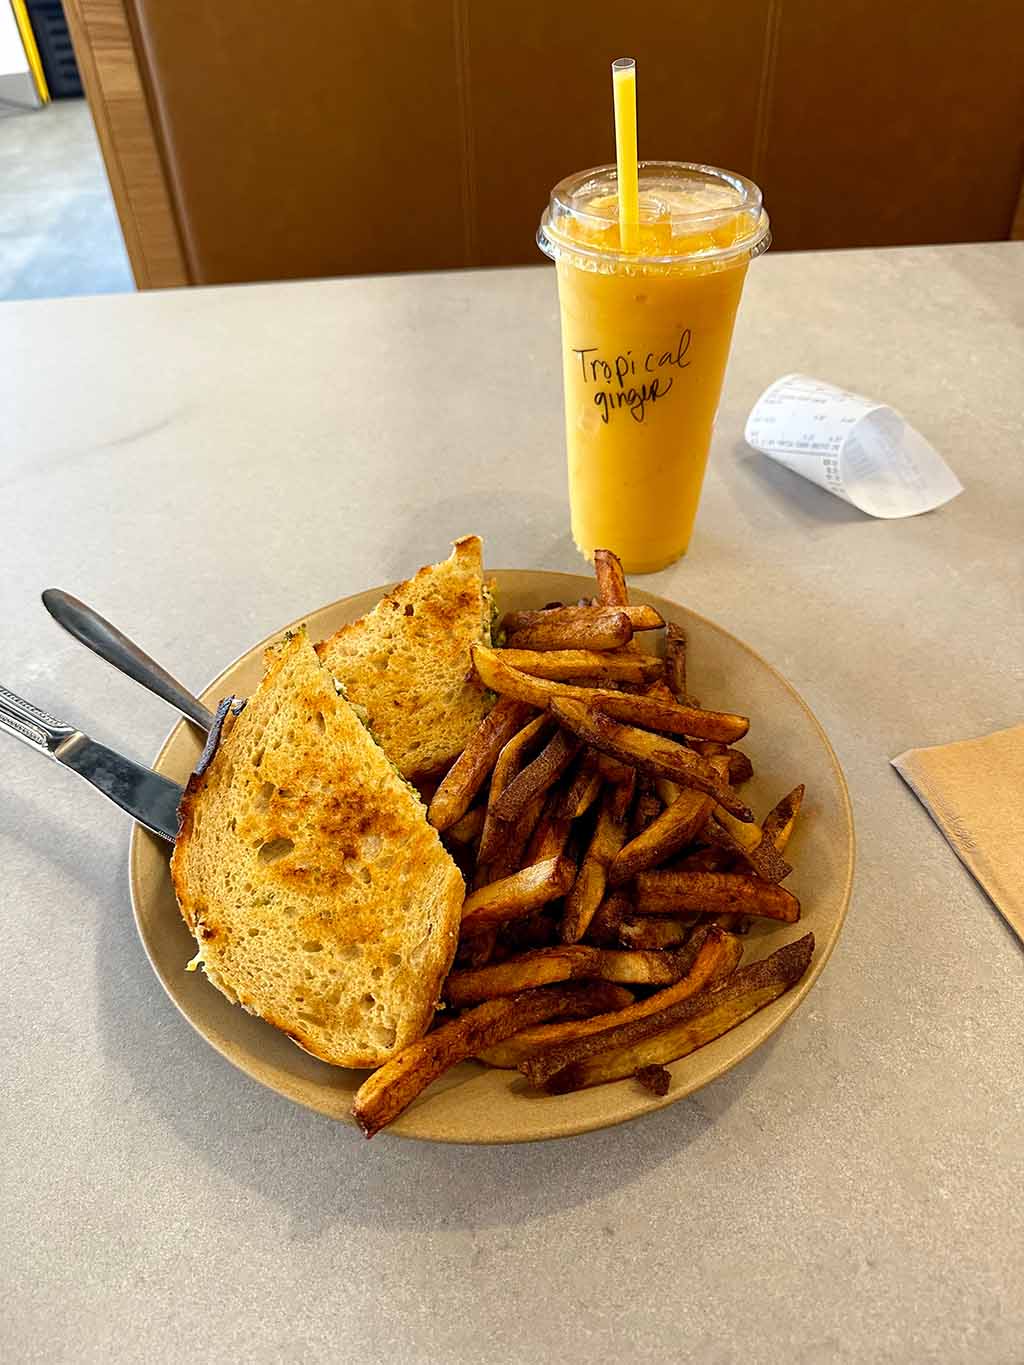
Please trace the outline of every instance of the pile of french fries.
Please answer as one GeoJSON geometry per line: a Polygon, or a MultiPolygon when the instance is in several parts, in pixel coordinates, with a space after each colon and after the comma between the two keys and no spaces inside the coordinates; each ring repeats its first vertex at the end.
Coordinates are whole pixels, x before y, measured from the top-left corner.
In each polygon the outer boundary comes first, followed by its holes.
{"type": "Polygon", "coordinates": [[[389,1123],[441,1073],[466,1058],[520,1071],[532,1085],[556,1094],[630,1077],[656,1095],[666,1095],[671,1079],[665,1066],[727,1032],[792,987],[807,970],[815,942],[809,933],[763,959],[742,966],[743,941],[751,916],[793,924],[800,918],[800,901],[781,884],[792,869],[784,856],[805,792],[799,785],[758,822],[738,791],[754,772],[749,757],[734,746],[750,729],[746,717],[703,708],[688,692],[685,632],[647,605],[631,605],[621,565],[613,553],[596,551],[597,598],[506,615],[498,648],[475,647],[473,668],[499,700],[430,798],[428,813],[468,882],[459,946],[434,1029],[372,1074],[355,1095],[353,1113],[368,1137],[389,1123]],[[639,649],[637,635],[665,630],[664,657],[639,649]]]}

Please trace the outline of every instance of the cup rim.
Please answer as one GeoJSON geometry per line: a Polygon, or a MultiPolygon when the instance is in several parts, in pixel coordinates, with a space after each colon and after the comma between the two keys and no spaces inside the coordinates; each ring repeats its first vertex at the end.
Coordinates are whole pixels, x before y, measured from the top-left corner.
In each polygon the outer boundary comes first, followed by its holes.
{"type": "Polygon", "coordinates": [[[633,266],[675,265],[683,269],[688,262],[721,263],[741,258],[752,259],[767,250],[771,242],[769,218],[763,207],[761,190],[754,182],[741,174],[703,163],[650,159],[637,163],[642,178],[644,171],[682,172],[727,184],[738,194],[737,202],[711,210],[678,213],[678,220],[686,229],[695,232],[708,231],[742,214],[752,219],[752,230],[737,242],[689,254],[641,254],[625,252],[619,247],[600,247],[578,241],[559,232],[555,222],[559,216],[570,216],[579,221],[592,221],[595,226],[607,226],[609,219],[606,215],[588,214],[571,202],[590,181],[602,179],[614,186],[617,172],[614,164],[608,163],[574,173],[558,182],[552,190],[537,232],[538,246],[550,259],[579,258],[581,263],[608,262],[633,266]]]}

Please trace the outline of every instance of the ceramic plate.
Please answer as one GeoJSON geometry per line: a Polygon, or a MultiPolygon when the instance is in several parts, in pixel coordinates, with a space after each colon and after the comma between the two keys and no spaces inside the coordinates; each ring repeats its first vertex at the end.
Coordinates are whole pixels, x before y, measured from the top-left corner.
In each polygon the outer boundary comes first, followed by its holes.
{"type": "MultiPolygon", "coordinates": [[[[803,917],[798,925],[758,923],[745,940],[745,961],[754,960],[813,929],[816,945],[811,967],[794,989],[723,1037],[671,1066],[672,1084],[666,1097],[654,1097],[630,1079],[559,1097],[533,1094],[519,1073],[492,1069],[464,1062],[436,1083],[385,1132],[426,1140],[474,1143],[519,1142],[567,1136],[619,1123],[680,1100],[728,1071],[776,1031],[812,988],[836,942],[849,901],[854,863],[854,835],[849,798],[841,768],[819,723],[787,681],[751,649],[713,623],[662,598],[635,589],[633,600],[650,603],[689,631],[689,682],[706,705],[750,716],[752,730],[741,746],[752,758],[756,775],[744,789],[745,800],[760,814],[800,781],[808,792],[787,856],[796,868],[786,884],[802,901],[803,917]]],[[[198,973],[184,971],[196,948],[176,907],[169,876],[167,845],[136,825],[132,840],[130,867],[132,900],[140,934],[155,971],[172,1000],[198,1032],[233,1064],[265,1086],[313,1110],[349,1123],[350,1099],[366,1073],[333,1068],[304,1053],[273,1028],[233,1006],[198,973]]],[[[502,611],[541,606],[552,600],[574,601],[593,592],[593,579],[545,572],[494,571],[502,611]]],[[[387,589],[379,587],[322,608],[302,618],[316,641],[371,610],[387,589]]],[[[202,699],[212,708],[225,694],[248,695],[261,677],[263,641],[224,671],[206,690],[202,699]]],[[[158,772],[184,783],[201,748],[193,727],[181,721],[172,732],[153,765],[158,772]]]]}

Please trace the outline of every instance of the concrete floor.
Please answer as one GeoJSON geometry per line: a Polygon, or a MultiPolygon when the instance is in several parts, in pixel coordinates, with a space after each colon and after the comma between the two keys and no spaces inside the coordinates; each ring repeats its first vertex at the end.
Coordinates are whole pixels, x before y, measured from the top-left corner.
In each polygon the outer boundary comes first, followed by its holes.
{"type": "Polygon", "coordinates": [[[5,113],[0,119],[0,299],[20,299],[133,291],[134,284],[89,110],[84,99],[58,100],[39,110],[5,113]]]}

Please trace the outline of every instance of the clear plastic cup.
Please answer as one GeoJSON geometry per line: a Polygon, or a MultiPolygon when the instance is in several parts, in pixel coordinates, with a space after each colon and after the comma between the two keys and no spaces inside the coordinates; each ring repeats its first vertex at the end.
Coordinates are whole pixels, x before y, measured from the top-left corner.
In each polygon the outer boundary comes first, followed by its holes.
{"type": "Polygon", "coordinates": [[[539,246],[556,263],[561,313],[566,428],[572,529],[577,548],[590,559],[596,547],[612,549],[631,573],[653,572],[677,560],[687,550],[697,509],[737,309],[749,261],[770,246],[770,231],[759,188],[741,175],[693,163],[645,161],[639,165],[640,230],[638,251],[626,254],[619,245],[616,167],[602,166],[566,178],[553,189],[537,235],[539,246]]]}

